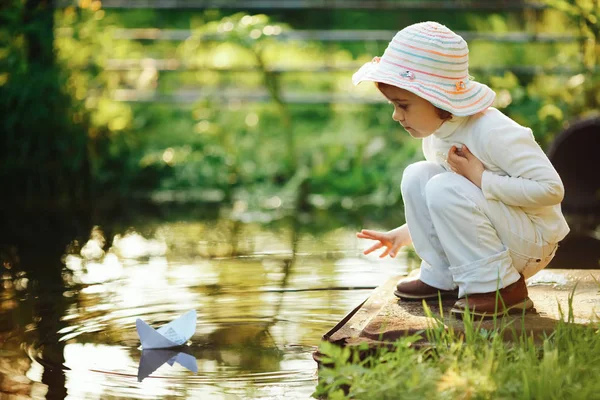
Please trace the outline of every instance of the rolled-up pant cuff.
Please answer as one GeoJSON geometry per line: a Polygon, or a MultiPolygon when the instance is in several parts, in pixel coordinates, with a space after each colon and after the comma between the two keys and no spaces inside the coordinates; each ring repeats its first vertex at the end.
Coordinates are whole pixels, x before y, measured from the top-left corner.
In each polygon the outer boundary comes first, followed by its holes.
{"type": "Polygon", "coordinates": [[[453,290],[457,287],[450,273],[447,269],[445,271],[441,269],[433,267],[425,261],[423,260],[420,267],[419,279],[430,286],[443,290],[453,290]]]}
{"type": "Polygon", "coordinates": [[[478,293],[489,293],[508,286],[516,282],[520,279],[520,275],[514,267],[508,249],[501,252],[475,262],[454,267],[449,268],[454,281],[459,286],[459,297],[463,297],[466,295],[478,293]]]}

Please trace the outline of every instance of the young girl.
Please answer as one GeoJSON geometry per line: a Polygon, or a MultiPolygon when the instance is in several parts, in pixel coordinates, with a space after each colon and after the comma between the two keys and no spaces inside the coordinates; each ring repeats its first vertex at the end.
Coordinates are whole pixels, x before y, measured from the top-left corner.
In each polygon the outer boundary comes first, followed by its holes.
{"type": "Polygon", "coordinates": [[[559,176],[535,140],[531,130],[518,124],[491,106],[496,94],[486,85],[473,81],[468,72],[468,47],[464,40],[446,27],[434,22],[425,22],[409,26],[397,33],[381,57],[376,57],[353,75],[353,82],[372,81],[394,107],[393,117],[412,137],[421,139],[425,160],[409,165],[404,171],[401,186],[407,223],[389,232],[363,230],[356,236],[377,241],[365,254],[386,247],[379,257],[395,256],[400,248],[412,244],[422,260],[419,278],[399,281],[395,295],[407,301],[448,296],[459,298],[451,311],[455,314],[463,314],[467,308],[475,315],[486,316],[531,309],[534,305],[528,296],[525,280],[545,267],[552,259],[560,241],[570,231],[559,207],[565,191],[559,176]]]}

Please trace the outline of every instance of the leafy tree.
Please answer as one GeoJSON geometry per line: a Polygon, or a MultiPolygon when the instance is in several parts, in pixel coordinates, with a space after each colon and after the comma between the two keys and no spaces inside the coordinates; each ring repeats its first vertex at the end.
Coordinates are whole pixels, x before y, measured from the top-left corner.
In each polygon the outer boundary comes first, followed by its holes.
{"type": "MultiPolygon", "coordinates": [[[[89,189],[90,179],[87,149],[87,129],[89,122],[82,108],[65,90],[65,76],[57,65],[54,49],[54,9],[52,0],[13,0],[0,9],[0,179],[3,183],[3,200],[20,210],[33,211],[48,211],[85,209],[89,204],[89,189]]],[[[14,220],[14,208],[2,207],[6,219],[14,220]]]]}

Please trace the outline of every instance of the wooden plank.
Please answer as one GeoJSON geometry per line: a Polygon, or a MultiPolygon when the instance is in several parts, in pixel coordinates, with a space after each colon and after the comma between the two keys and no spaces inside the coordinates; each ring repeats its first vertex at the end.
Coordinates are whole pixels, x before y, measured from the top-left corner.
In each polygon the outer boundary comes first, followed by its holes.
{"type": "MultiPolygon", "coordinates": [[[[267,10],[316,9],[380,10],[409,10],[422,9],[429,10],[433,9],[448,10],[479,10],[502,11],[506,10],[543,9],[548,7],[542,1],[502,0],[479,1],[475,0],[433,0],[429,1],[417,0],[320,0],[102,0],[102,8],[117,8],[130,9],[143,8],[166,9],[212,9],[267,10]]],[[[60,8],[79,5],[77,0],[56,0],[56,6],[60,8]]]]}
{"type": "MultiPolygon", "coordinates": [[[[124,59],[109,59],[104,67],[105,70],[112,71],[122,71],[137,70],[149,68],[159,71],[176,71],[180,72],[189,71],[206,71],[224,73],[254,73],[261,72],[258,68],[251,66],[227,67],[218,67],[210,65],[187,64],[176,59],[142,59],[138,60],[124,59]]],[[[517,74],[530,75],[544,73],[549,74],[568,75],[586,72],[582,69],[577,67],[546,67],[539,65],[508,65],[506,66],[493,66],[471,67],[469,72],[484,74],[502,74],[506,71],[511,71],[517,74]]],[[[310,65],[296,66],[276,65],[266,66],[267,72],[282,73],[312,73],[341,72],[354,71],[361,67],[364,63],[356,62],[344,63],[325,65],[310,65]]],[[[599,73],[600,67],[596,67],[594,71],[599,73]]]]}
{"type": "MultiPolygon", "coordinates": [[[[119,89],[114,91],[112,98],[117,101],[130,102],[140,102],[189,104],[206,99],[217,102],[227,103],[233,100],[237,100],[243,102],[270,102],[273,98],[264,90],[245,91],[224,89],[217,91],[203,91],[198,89],[178,90],[168,94],[159,93],[152,91],[148,91],[128,89],[119,89]]],[[[381,103],[385,99],[377,98],[358,97],[345,93],[286,93],[283,97],[286,102],[294,104],[326,104],[330,103],[343,104],[366,104],[381,103]]]]}
{"type": "MultiPolygon", "coordinates": [[[[365,29],[363,30],[307,30],[285,31],[271,37],[279,41],[297,41],[344,42],[353,42],[374,41],[389,42],[396,32],[392,30],[373,30],[365,29]]],[[[531,33],[522,31],[508,32],[491,32],[457,31],[465,40],[470,41],[477,40],[495,42],[520,43],[538,42],[545,43],[564,43],[575,42],[583,39],[583,37],[571,34],[553,33],[531,33]]],[[[194,33],[190,30],[176,29],[159,29],[149,28],[147,29],[117,29],[114,34],[114,39],[131,40],[183,41],[193,37],[194,33]]],[[[204,41],[226,41],[226,34],[196,34],[197,38],[204,41]]],[[[72,35],[72,30],[58,30],[58,34],[72,35]]]]}
{"type": "MultiPolygon", "coordinates": [[[[227,103],[233,100],[245,103],[268,102],[272,101],[271,96],[264,90],[241,90],[233,88],[227,88],[203,90],[192,88],[187,89],[183,88],[169,93],[162,93],[151,90],[121,89],[115,90],[112,96],[113,100],[127,102],[148,102],[190,104],[203,100],[208,100],[223,103],[227,103]]],[[[283,97],[285,102],[292,104],[373,104],[386,102],[381,96],[368,97],[364,96],[359,96],[349,92],[328,93],[324,92],[284,92],[283,97]]]]}
{"type": "MultiPolygon", "coordinates": [[[[103,69],[111,71],[123,71],[136,70],[150,68],[160,71],[206,71],[226,73],[245,73],[260,72],[260,70],[253,66],[241,67],[229,67],[223,68],[210,65],[203,65],[186,63],[176,59],[147,59],[138,60],[134,59],[108,59],[103,69]]],[[[351,71],[359,68],[364,63],[351,62],[353,63],[341,63],[330,65],[311,65],[297,66],[275,65],[266,67],[266,71],[277,73],[302,73],[325,72],[338,72],[351,71]]]]}

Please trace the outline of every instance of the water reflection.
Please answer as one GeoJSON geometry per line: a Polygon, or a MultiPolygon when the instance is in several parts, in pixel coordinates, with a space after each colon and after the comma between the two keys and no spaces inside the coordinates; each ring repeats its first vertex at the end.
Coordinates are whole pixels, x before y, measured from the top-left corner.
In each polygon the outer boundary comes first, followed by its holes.
{"type": "Polygon", "coordinates": [[[316,383],[316,365],[311,355],[323,334],[344,315],[367,297],[371,289],[406,269],[406,259],[382,261],[374,257],[364,257],[352,229],[340,229],[317,235],[303,231],[297,222],[267,229],[258,225],[219,220],[215,222],[165,223],[114,233],[114,237],[105,237],[99,228],[94,228],[88,241],[72,245],[64,258],[60,283],[43,282],[43,274],[32,276],[12,274],[10,290],[2,291],[2,335],[9,337],[3,344],[0,372],[1,381],[15,384],[2,386],[2,392],[29,397],[66,398],[136,398],[181,397],[221,398],[226,395],[263,398],[305,398],[310,396],[316,383]],[[198,310],[198,323],[190,345],[184,352],[150,354],[140,350],[134,320],[141,318],[152,326],[161,326],[190,309],[198,310]]]}
{"type": "Polygon", "coordinates": [[[166,363],[172,367],[176,363],[197,374],[198,370],[196,359],[192,354],[187,353],[188,349],[184,347],[180,349],[159,349],[143,350],[138,368],[138,373],[137,377],[139,383],[155,371],[162,365],[166,363]]]}

